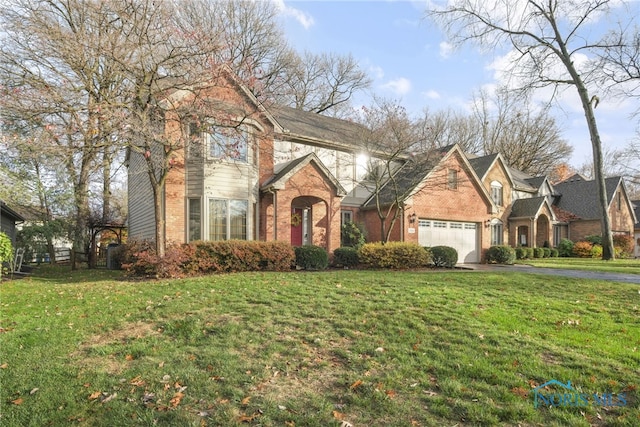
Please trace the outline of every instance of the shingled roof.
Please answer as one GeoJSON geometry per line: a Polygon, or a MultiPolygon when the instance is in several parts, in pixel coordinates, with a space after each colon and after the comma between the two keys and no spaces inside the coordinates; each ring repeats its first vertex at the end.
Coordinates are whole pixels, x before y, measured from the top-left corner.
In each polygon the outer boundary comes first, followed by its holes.
{"type": "Polygon", "coordinates": [[[513,202],[512,210],[510,216],[512,218],[518,218],[533,217],[537,216],[540,210],[547,200],[546,196],[538,196],[540,197],[527,198],[519,199],[513,202]]]}
{"type": "MultiPolygon", "coordinates": [[[[575,176],[553,186],[559,195],[554,204],[561,209],[572,213],[581,219],[585,220],[601,218],[601,212],[598,200],[596,182],[593,180],[586,181],[580,177],[575,176]]],[[[611,177],[605,179],[605,184],[608,204],[612,202],[615,192],[622,181],[622,177],[611,177]]]]}
{"type": "Polygon", "coordinates": [[[497,152],[496,154],[492,154],[480,157],[474,157],[467,155],[468,160],[478,176],[482,179],[498,156],[497,152]]]}
{"type": "Polygon", "coordinates": [[[366,134],[367,129],[363,126],[354,122],[326,116],[297,109],[283,106],[275,106],[270,108],[271,113],[276,120],[284,129],[284,134],[291,138],[295,138],[307,140],[312,139],[320,143],[327,142],[354,148],[358,147],[360,142],[366,134]]]}

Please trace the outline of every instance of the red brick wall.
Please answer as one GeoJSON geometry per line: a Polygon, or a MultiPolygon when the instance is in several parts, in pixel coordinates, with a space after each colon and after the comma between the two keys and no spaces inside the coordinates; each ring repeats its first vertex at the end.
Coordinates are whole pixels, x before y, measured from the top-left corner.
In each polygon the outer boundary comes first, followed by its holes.
{"type": "MultiPolygon", "coordinates": [[[[285,188],[277,191],[277,240],[291,242],[291,214],[292,204],[312,207],[312,243],[324,247],[331,252],[340,246],[340,198],[336,195],[336,191],[332,184],[326,180],[325,176],[313,163],[309,163],[291,177],[285,184],[285,188]]],[[[266,240],[273,240],[273,217],[268,215],[270,206],[265,206],[263,214],[267,215],[260,220],[265,224],[266,240]]],[[[271,196],[267,196],[268,201],[271,196]]]]}

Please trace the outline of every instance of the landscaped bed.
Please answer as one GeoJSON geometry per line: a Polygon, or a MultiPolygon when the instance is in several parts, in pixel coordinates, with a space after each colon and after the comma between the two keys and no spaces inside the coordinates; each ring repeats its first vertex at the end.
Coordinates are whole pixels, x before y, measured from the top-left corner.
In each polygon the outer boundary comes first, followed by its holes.
{"type": "Polygon", "coordinates": [[[118,272],[42,269],[33,277],[2,283],[0,290],[0,424],[4,426],[83,425],[187,425],[340,426],[429,426],[474,424],[545,425],[639,425],[638,390],[640,383],[640,288],[636,285],[510,273],[345,271],[229,274],[179,280],[123,281],[118,272]],[[544,402],[555,394],[574,396],[576,404],[549,406],[544,402]],[[552,380],[569,385],[574,391],[556,387],[535,388],[552,380]]]}

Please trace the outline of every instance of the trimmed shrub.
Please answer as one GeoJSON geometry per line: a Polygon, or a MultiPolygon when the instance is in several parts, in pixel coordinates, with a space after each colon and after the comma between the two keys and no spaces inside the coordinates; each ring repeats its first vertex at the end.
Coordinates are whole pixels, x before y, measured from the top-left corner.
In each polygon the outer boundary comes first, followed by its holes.
{"type": "Polygon", "coordinates": [[[288,243],[230,240],[232,241],[200,241],[187,244],[172,244],[167,246],[165,257],[161,258],[157,256],[154,245],[149,242],[129,241],[124,252],[122,267],[127,275],[141,277],[169,278],[191,276],[215,273],[225,273],[247,271],[285,271],[290,270],[295,258],[293,249],[288,243]]]}
{"type": "Polygon", "coordinates": [[[431,261],[435,267],[453,268],[456,264],[458,260],[458,254],[456,249],[451,247],[445,246],[436,246],[429,248],[431,255],[431,261]]]}
{"type": "Polygon", "coordinates": [[[516,259],[526,259],[528,254],[527,248],[521,247],[516,247],[515,250],[516,259]]]}
{"type": "Polygon", "coordinates": [[[343,247],[353,247],[359,249],[365,242],[365,235],[363,226],[355,223],[356,222],[345,222],[341,227],[341,243],[343,247]]]}
{"type": "Polygon", "coordinates": [[[295,260],[296,266],[306,270],[323,270],[327,268],[329,263],[328,253],[324,248],[314,245],[305,245],[303,246],[295,247],[295,260]]]}
{"type": "Polygon", "coordinates": [[[341,247],[334,250],[334,257],[333,262],[335,266],[347,268],[357,266],[359,263],[359,257],[358,250],[353,247],[341,247]]]}
{"type": "Polygon", "coordinates": [[[368,243],[362,246],[359,253],[361,262],[373,268],[383,268],[402,269],[423,267],[428,265],[431,261],[430,252],[418,244],[405,242],[388,242],[384,244],[380,242],[368,243]]]}
{"type": "Polygon", "coordinates": [[[487,263],[508,264],[513,264],[516,257],[516,253],[514,249],[509,246],[505,245],[496,245],[490,247],[487,252],[487,263]]]}
{"type": "Polygon", "coordinates": [[[551,255],[551,249],[547,247],[543,247],[543,258],[549,258],[551,255]]]}
{"type": "Polygon", "coordinates": [[[615,252],[615,256],[621,258],[628,258],[632,256],[634,245],[633,237],[629,235],[621,234],[613,235],[613,241],[615,252]]]}
{"type": "Polygon", "coordinates": [[[587,235],[583,240],[588,242],[592,244],[593,245],[602,245],[602,236],[598,235],[587,235]]]}
{"type": "Polygon", "coordinates": [[[573,249],[573,254],[578,257],[585,258],[592,258],[592,249],[594,245],[592,243],[585,241],[579,241],[574,244],[573,249]]]}
{"type": "Polygon", "coordinates": [[[574,244],[571,240],[564,238],[563,238],[559,244],[558,246],[559,256],[562,257],[570,257],[574,255],[573,251],[574,245],[574,244]]]}
{"type": "Polygon", "coordinates": [[[594,258],[602,258],[603,249],[601,245],[594,244],[591,250],[591,257],[594,258]]]}
{"type": "Polygon", "coordinates": [[[550,257],[554,258],[559,256],[559,253],[558,249],[554,248],[551,248],[550,251],[550,257]]]}
{"type": "Polygon", "coordinates": [[[535,247],[534,249],[533,247],[533,258],[543,258],[544,254],[544,249],[539,247],[535,247]]]}
{"type": "Polygon", "coordinates": [[[527,255],[526,258],[529,259],[533,259],[534,257],[534,248],[530,247],[527,247],[526,250],[527,255]]]}

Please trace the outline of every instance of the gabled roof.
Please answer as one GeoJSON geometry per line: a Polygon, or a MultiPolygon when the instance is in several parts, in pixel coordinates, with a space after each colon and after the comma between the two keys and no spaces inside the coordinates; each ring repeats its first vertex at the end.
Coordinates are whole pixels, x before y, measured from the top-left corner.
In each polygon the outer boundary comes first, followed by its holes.
{"type": "Polygon", "coordinates": [[[543,196],[519,199],[513,203],[510,218],[533,218],[538,216],[544,206],[546,205],[550,212],[554,220],[556,220],[555,213],[548,201],[547,197],[543,196]]]}
{"type": "Polygon", "coordinates": [[[467,155],[469,162],[474,169],[479,178],[483,179],[486,174],[494,163],[500,155],[496,153],[480,157],[471,157],[467,155]]]}
{"type": "Polygon", "coordinates": [[[328,181],[332,183],[336,190],[336,193],[340,196],[346,195],[346,191],[335,177],[317,156],[315,153],[310,153],[302,157],[294,159],[284,164],[282,168],[265,182],[261,187],[261,191],[278,190],[284,188],[287,181],[305,166],[311,163],[315,164],[328,181]]]}
{"type": "Polygon", "coordinates": [[[11,220],[20,222],[25,220],[25,218],[17,212],[8,206],[4,201],[0,200],[0,216],[3,216],[7,217],[11,220]]]}
{"type": "Polygon", "coordinates": [[[513,180],[513,184],[515,189],[527,192],[537,192],[540,186],[533,186],[529,180],[535,179],[534,178],[522,171],[509,167],[509,172],[513,180]]]}
{"type": "MultiPolygon", "coordinates": [[[[467,156],[463,153],[458,144],[454,144],[433,150],[422,156],[416,156],[405,163],[394,175],[394,181],[397,187],[402,189],[401,194],[405,200],[417,193],[424,185],[425,181],[429,178],[439,164],[444,161],[455,152],[459,153],[463,163],[466,164],[468,172],[476,182],[476,186],[486,199],[492,206],[492,210],[495,210],[495,205],[490,196],[478,177],[467,156]]],[[[394,189],[392,184],[389,179],[380,190],[378,199],[381,205],[387,205],[395,202],[398,195],[394,189]]],[[[370,207],[375,205],[375,199],[376,195],[374,191],[372,195],[363,203],[363,207],[370,207]]]]}
{"type": "MultiPolygon", "coordinates": [[[[579,218],[584,220],[601,218],[600,207],[598,201],[597,189],[595,180],[586,180],[578,175],[575,175],[569,179],[554,185],[555,191],[559,194],[554,204],[561,209],[572,213],[579,218]]],[[[613,196],[618,188],[622,183],[622,177],[611,177],[605,179],[606,194],[609,206],[613,200],[613,196]]]]}

